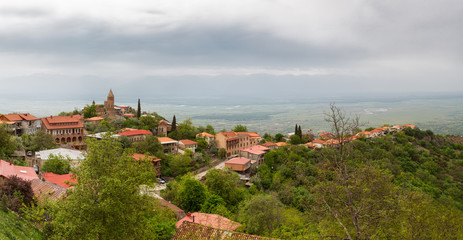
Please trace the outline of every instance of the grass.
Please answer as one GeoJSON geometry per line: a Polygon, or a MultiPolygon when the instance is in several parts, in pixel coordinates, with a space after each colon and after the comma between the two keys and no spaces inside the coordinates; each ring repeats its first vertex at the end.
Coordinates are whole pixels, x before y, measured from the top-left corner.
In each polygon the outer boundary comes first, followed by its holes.
{"type": "Polygon", "coordinates": [[[0,209],[0,240],[15,239],[42,239],[42,235],[40,231],[36,228],[30,224],[24,221],[20,218],[11,212],[5,212],[0,209]]]}

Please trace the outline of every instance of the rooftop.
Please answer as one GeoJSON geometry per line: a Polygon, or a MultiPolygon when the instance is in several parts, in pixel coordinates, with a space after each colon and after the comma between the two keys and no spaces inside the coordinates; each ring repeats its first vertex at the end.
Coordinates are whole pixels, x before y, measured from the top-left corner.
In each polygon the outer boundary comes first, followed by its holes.
{"type": "Polygon", "coordinates": [[[179,141],[186,146],[187,145],[194,145],[198,143],[196,142],[188,139],[184,139],[179,141]]]}
{"type": "Polygon", "coordinates": [[[128,131],[125,131],[117,134],[120,135],[130,136],[141,135],[151,135],[153,134],[149,131],[145,130],[132,130],[128,131]]]}
{"type": "Polygon", "coordinates": [[[184,221],[192,222],[200,224],[206,226],[224,230],[229,231],[230,231],[234,230],[241,226],[241,224],[230,220],[226,218],[216,214],[209,214],[196,212],[194,213],[189,213],[183,218],[176,223],[177,228],[181,226],[184,221]]]}
{"type": "Polygon", "coordinates": [[[179,142],[175,140],[168,137],[158,137],[159,142],[162,144],[177,143],[179,142]]]}
{"type": "Polygon", "coordinates": [[[28,113],[24,113],[22,114],[6,114],[2,116],[9,120],[7,121],[28,121],[39,120],[39,118],[35,117],[35,116],[28,113]]]}
{"type": "Polygon", "coordinates": [[[55,148],[57,149],[52,149],[44,150],[36,152],[36,157],[41,159],[43,160],[47,160],[51,157],[50,155],[52,154],[56,156],[60,155],[64,157],[69,157],[70,159],[77,160],[83,160],[85,157],[84,152],[81,151],[64,148],[55,148]]]}
{"type": "Polygon", "coordinates": [[[40,199],[44,199],[49,198],[53,200],[56,200],[60,198],[66,193],[67,189],[68,188],[66,188],[54,183],[40,180],[41,179],[33,179],[31,185],[32,189],[35,196],[40,199]]]}
{"type": "Polygon", "coordinates": [[[42,177],[47,181],[61,186],[67,188],[72,187],[67,183],[77,183],[77,180],[72,178],[72,174],[62,174],[64,175],[55,174],[51,172],[46,172],[48,173],[42,173],[42,177]]]}
{"type": "Polygon", "coordinates": [[[25,180],[29,180],[38,179],[38,177],[35,171],[32,167],[18,166],[12,164],[6,161],[2,160],[0,160],[0,176],[9,177],[16,175],[21,178],[25,180]]]}
{"type": "Polygon", "coordinates": [[[142,154],[135,153],[134,155],[133,153],[133,157],[135,160],[139,160],[142,159],[147,158],[153,162],[161,161],[161,159],[156,157],[142,154]]]}
{"type": "Polygon", "coordinates": [[[80,121],[82,117],[79,115],[75,115],[71,116],[52,116],[44,118],[41,119],[45,127],[50,130],[55,129],[59,129],[78,128],[82,128],[84,127],[80,121]],[[66,124],[64,125],[58,125],[60,124],[66,124]]]}
{"type": "Polygon", "coordinates": [[[250,159],[239,157],[235,157],[237,158],[233,158],[225,162],[227,165],[227,163],[230,164],[235,164],[244,165],[251,161],[250,159]]]}

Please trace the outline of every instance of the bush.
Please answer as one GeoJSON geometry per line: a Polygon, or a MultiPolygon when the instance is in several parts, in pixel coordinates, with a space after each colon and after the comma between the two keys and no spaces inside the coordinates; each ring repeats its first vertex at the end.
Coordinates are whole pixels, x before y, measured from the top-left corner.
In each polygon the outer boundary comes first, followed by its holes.
{"type": "Polygon", "coordinates": [[[0,186],[0,191],[2,195],[1,198],[2,206],[4,203],[6,198],[7,203],[7,207],[11,210],[17,212],[23,205],[30,206],[35,203],[34,196],[30,181],[23,180],[15,175],[11,177],[5,179],[0,186]]]}

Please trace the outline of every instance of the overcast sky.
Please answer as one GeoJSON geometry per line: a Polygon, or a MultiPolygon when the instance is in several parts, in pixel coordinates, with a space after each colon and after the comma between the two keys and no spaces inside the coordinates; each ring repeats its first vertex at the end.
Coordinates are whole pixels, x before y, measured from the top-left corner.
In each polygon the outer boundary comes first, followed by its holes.
{"type": "Polygon", "coordinates": [[[153,96],[220,96],[269,94],[283,96],[306,94],[316,96],[336,95],[341,93],[358,94],[421,92],[463,92],[463,1],[459,0],[266,0],[156,0],[104,1],[87,0],[71,1],[55,0],[28,1],[17,0],[0,2],[0,88],[3,96],[64,97],[81,99],[96,95],[105,97],[110,87],[118,97],[134,98],[153,96]]]}

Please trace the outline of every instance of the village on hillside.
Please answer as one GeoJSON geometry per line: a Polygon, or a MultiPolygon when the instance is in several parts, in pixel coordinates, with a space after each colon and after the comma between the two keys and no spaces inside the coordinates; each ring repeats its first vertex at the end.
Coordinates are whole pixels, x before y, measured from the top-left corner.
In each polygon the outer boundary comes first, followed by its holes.
{"type": "MultiPolygon", "coordinates": [[[[156,189],[151,189],[149,194],[155,197],[164,208],[171,209],[177,217],[177,231],[175,239],[184,239],[192,231],[206,231],[209,227],[218,235],[236,230],[242,225],[219,215],[196,212],[186,212],[161,197],[161,193],[166,187],[166,183],[176,176],[190,172],[203,183],[208,169],[227,169],[238,173],[241,183],[250,188],[253,184],[250,180],[257,172],[257,168],[265,162],[265,155],[270,151],[292,145],[299,145],[313,149],[320,149],[327,146],[336,147],[356,139],[366,138],[370,139],[400,132],[407,128],[415,129],[415,126],[410,124],[379,127],[339,137],[334,133],[323,133],[316,136],[310,132],[303,134],[300,126],[296,125],[295,132],[273,137],[266,134],[262,136],[256,132],[248,131],[246,127],[239,125],[234,130],[216,132],[212,126],[202,127],[193,127],[190,119],[178,124],[174,117],[171,122],[156,114],[141,112],[140,101],[138,108],[116,105],[114,93],[110,90],[106,101],[102,104],[93,103],[85,107],[82,111],[39,118],[28,113],[0,114],[0,123],[14,136],[23,140],[25,146],[10,153],[7,159],[0,160],[0,180],[14,176],[31,181],[34,194],[37,198],[59,199],[66,196],[66,191],[76,185],[76,178],[71,172],[66,173],[47,171],[46,165],[58,157],[67,159],[71,168],[77,167],[86,157],[87,139],[100,140],[106,138],[112,138],[121,142],[123,146],[134,148],[133,160],[148,159],[152,164],[157,177],[156,189]],[[175,156],[188,156],[190,160],[181,166],[172,163],[181,158],[175,156]],[[29,142],[37,142],[38,147],[29,142]]],[[[238,233],[243,237],[235,239],[262,239],[255,236],[238,233]]]]}

